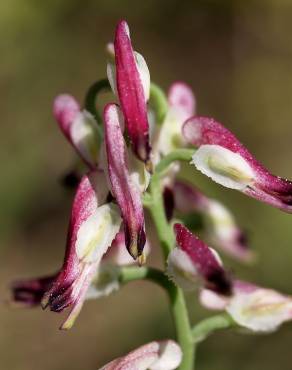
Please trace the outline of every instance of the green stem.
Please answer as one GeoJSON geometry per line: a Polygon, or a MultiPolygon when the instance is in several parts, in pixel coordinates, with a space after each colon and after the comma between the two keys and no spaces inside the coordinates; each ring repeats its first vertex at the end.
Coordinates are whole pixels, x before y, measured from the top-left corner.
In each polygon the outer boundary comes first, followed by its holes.
{"type": "Polygon", "coordinates": [[[171,164],[175,161],[185,161],[190,162],[196,150],[194,149],[178,149],[165,156],[158,164],[155,169],[155,171],[159,173],[161,175],[169,166],[171,164]]]}
{"type": "Polygon", "coordinates": [[[178,340],[183,352],[183,360],[179,369],[182,370],[192,370],[194,361],[194,348],[191,329],[189,321],[188,314],[182,290],[176,287],[163,272],[157,269],[143,266],[144,267],[122,267],[120,273],[119,279],[120,283],[127,283],[142,279],[151,281],[162,287],[168,293],[176,330],[178,340]]]}
{"type": "Polygon", "coordinates": [[[150,97],[149,102],[154,111],[156,116],[156,120],[159,125],[163,122],[167,113],[168,109],[168,102],[164,92],[159,86],[153,83],[151,83],[150,88],[150,97]]]}
{"type": "Polygon", "coordinates": [[[90,112],[96,119],[99,124],[102,124],[102,118],[97,109],[96,108],[96,103],[97,95],[102,91],[107,91],[111,89],[109,83],[107,79],[102,79],[98,81],[91,85],[87,92],[85,99],[85,103],[84,105],[86,110],[90,112]]]}
{"type": "Polygon", "coordinates": [[[209,335],[215,331],[225,329],[230,327],[234,325],[234,323],[231,317],[227,314],[221,314],[203,320],[193,327],[192,331],[193,341],[194,343],[198,343],[204,340],[209,335]]]}
{"type": "MultiPolygon", "coordinates": [[[[167,259],[168,255],[174,246],[175,240],[173,231],[171,226],[168,222],[166,218],[163,200],[161,181],[160,182],[162,173],[174,160],[190,160],[194,151],[186,150],[178,150],[162,159],[162,160],[157,166],[153,175],[152,176],[150,186],[150,199],[148,198],[149,205],[148,207],[156,227],[159,241],[161,245],[164,256],[165,264],[167,264],[167,259]]],[[[181,347],[183,354],[183,358],[179,370],[193,370],[194,368],[195,347],[193,341],[191,328],[187,309],[184,295],[181,289],[172,283],[169,287],[168,293],[169,291],[170,303],[178,341],[181,347]]]]}

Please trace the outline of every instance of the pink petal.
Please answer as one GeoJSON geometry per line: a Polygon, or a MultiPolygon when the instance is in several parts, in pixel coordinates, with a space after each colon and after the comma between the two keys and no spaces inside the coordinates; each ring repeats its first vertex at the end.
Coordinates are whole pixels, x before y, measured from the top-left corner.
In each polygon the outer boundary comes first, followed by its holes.
{"type": "Polygon", "coordinates": [[[191,260],[199,274],[204,280],[206,287],[222,294],[229,295],[231,292],[231,283],[229,278],[217,256],[206,244],[190,232],[187,228],[178,223],[174,225],[174,229],[176,236],[176,241],[179,248],[186,253],[191,260]]]}
{"type": "Polygon", "coordinates": [[[143,346],[139,347],[138,349],[134,350],[125,356],[117,359],[102,367],[100,370],[168,370],[172,370],[176,369],[179,365],[182,359],[182,353],[180,348],[176,342],[169,340],[158,342],[152,342],[143,346]]]}
{"type": "Polygon", "coordinates": [[[197,116],[199,117],[193,117],[184,124],[183,130],[183,134],[186,140],[197,147],[201,147],[205,145],[215,145],[226,149],[239,155],[250,167],[254,173],[254,177],[251,182],[246,185],[241,191],[248,195],[287,212],[292,212],[292,182],[282,178],[273,175],[254,158],[251,154],[239,141],[232,133],[221,124],[210,118],[197,116]]]}
{"type": "Polygon", "coordinates": [[[122,111],[124,116],[127,130],[134,152],[138,157],[140,159],[145,162],[149,161],[150,150],[149,137],[149,126],[148,122],[146,100],[142,83],[136,62],[134,53],[129,35],[129,29],[127,23],[124,21],[120,21],[116,29],[115,42],[114,41],[116,68],[117,88],[122,111]]]}
{"type": "Polygon", "coordinates": [[[173,83],[170,87],[168,94],[168,99],[170,107],[172,107],[180,113],[181,120],[184,121],[189,118],[195,115],[196,107],[196,100],[191,88],[184,82],[180,81],[173,83]]]}
{"type": "Polygon", "coordinates": [[[108,104],[105,108],[104,114],[105,126],[105,137],[109,179],[110,180],[112,192],[120,207],[124,223],[125,239],[127,248],[129,252],[135,259],[142,254],[146,239],[144,228],[144,216],[140,190],[137,184],[131,179],[128,167],[127,158],[126,147],[119,121],[119,112],[118,107],[114,104],[108,104]]]}
{"type": "Polygon", "coordinates": [[[96,168],[97,164],[98,151],[100,143],[100,135],[99,135],[97,123],[92,115],[86,111],[81,111],[78,102],[70,95],[63,94],[56,97],[53,106],[53,113],[62,131],[65,136],[81,157],[89,168],[93,170],[96,168]]]}

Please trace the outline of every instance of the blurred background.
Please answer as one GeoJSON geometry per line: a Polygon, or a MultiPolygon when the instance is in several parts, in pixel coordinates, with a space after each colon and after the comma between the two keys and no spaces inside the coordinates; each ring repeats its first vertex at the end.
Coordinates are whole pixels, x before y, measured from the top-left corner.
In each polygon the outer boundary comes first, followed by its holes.
{"type": "MultiPolygon", "coordinates": [[[[176,79],[186,80],[196,92],[199,114],[213,116],[235,132],[252,152],[273,172],[284,177],[292,178],[292,52],[291,31],[292,3],[287,0],[216,1],[206,0],[175,1],[54,0],[48,1],[26,0],[0,0],[0,61],[1,146],[0,218],[1,238],[0,296],[2,302],[8,298],[7,287],[14,278],[37,276],[55,272],[62,262],[72,194],[60,186],[60,180],[73,163],[76,156],[59,131],[52,117],[52,100],[59,92],[70,92],[82,101],[87,88],[94,81],[105,76],[105,44],[113,38],[114,28],[118,19],[124,18],[129,22],[135,47],[147,60],[153,80],[166,89],[176,79]]],[[[39,309],[26,310],[9,308],[4,303],[0,307],[0,368],[7,370],[94,370],[109,360],[153,339],[164,338],[174,335],[165,295],[160,289],[147,283],[133,283],[109,298],[86,303],[73,329],[67,333],[58,331],[62,316],[39,309]]],[[[240,277],[292,294],[292,216],[266,206],[235,192],[223,189],[197,173],[186,174],[209,194],[222,200],[233,210],[242,226],[249,234],[251,247],[258,253],[258,262],[255,266],[243,267],[227,259],[225,264],[240,277]]],[[[199,346],[197,370],[274,370],[276,366],[282,370],[291,370],[292,324],[286,324],[277,333],[266,336],[244,336],[231,332],[215,334],[199,346]]],[[[199,307],[195,297],[188,296],[188,303],[194,321],[209,314],[199,307]]],[[[159,263],[159,251],[155,251],[153,259],[154,263],[159,263]]]]}

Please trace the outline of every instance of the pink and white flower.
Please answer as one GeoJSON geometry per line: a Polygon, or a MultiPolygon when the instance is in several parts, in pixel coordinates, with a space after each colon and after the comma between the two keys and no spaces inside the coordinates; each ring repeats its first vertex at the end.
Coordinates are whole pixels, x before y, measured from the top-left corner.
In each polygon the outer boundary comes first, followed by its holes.
{"type": "Polygon", "coordinates": [[[102,258],[114,239],[119,230],[121,222],[120,214],[117,206],[112,203],[106,203],[106,198],[108,192],[104,175],[101,171],[95,171],[83,177],[79,185],[74,199],[68,231],[66,252],[63,266],[51,286],[42,299],[43,308],[50,307],[51,311],[60,312],[70,306],[70,311],[68,317],[62,326],[63,330],[71,327],[80,311],[88,289],[97,271],[102,258]]]}
{"type": "Polygon", "coordinates": [[[101,370],[148,370],[173,370],[179,367],[182,359],[182,352],[178,344],[171,340],[159,341],[161,342],[155,341],[151,342],[136,349],[124,356],[112,361],[106,365],[99,369],[101,370]]]}
{"type": "Polygon", "coordinates": [[[225,310],[239,326],[250,330],[254,332],[272,332],[278,329],[281,324],[292,319],[292,297],[281,294],[274,290],[260,287],[247,282],[236,280],[233,285],[233,292],[232,296],[227,298],[205,289],[200,293],[200,301],[202,305],[209,309],[216,310],[225,310]]]}
{"type": "Polygon", "coordinates": [[[193,289],[202,285],[209,289],[220,293],[224,295],[231,295],[231,281],[228,275],[224,269],[221,261],[216,251],[210,248],[202,241],[194,235],[185,227],[181,224],[174,224],[174,229],[176,236],[177,247],[170,254],[168,258],[168,274],[183,288],[188,290],[193,289]]]}
{"type": "Polygon", "coordinates": [[[240,191],[250,196],[273,206],[287,212],[292,212],[292,182],[271,174],[268,170],[259,163],[231,132],[222,125],[211,118],[196,116],[189,119],[183,126],[183,135],[187,142],[198,148],[192,159],[191,163],[195,165],[198,170],[209,177],[216,182],[228,188],[235,189],[240,191]]]}
{"type": "Polygon", "coordinates": [[[108,76],[113,92],[118,96],[122,112],[124,117],[126,130],[129,136],[133,151],[139,159],[146,163],[150,161],[149,125],[147,115],[147,102],[149,98],[150,90],[150,74],[146,63],[143,56],[133,50],[130,37],[129,28],[126,22],[123,20],[118,23],[116,30],[114,45],[115,66],[111,63],[108,64],[107,71],[108,76]]]}
{"type": "Polygon", "coordinates": [[[105,142],[107,159],[108,173],[111,191],[117,202],[120,208],[124,225],[125,241],[129,252],[134,259],[142,255],[143,249],[146,241],[145,230],[144,212],[141,197],[141,191],[137,182],[131,176],[129,169],[128,162],[127,150],[121,127],[119,107],[114,104],[108,104],[105,108],[104,112],[105,130],[105,142]]]}
{"type": "Polygon", "coordinates": [[[82,111],[77,101],[70,95],[64,94],[56,97],[53,106],[53,113],[64,135],[78,153],[90,170],[96,169],[101,139],[97,122],[91,114],[85,110],[82,111]]]}

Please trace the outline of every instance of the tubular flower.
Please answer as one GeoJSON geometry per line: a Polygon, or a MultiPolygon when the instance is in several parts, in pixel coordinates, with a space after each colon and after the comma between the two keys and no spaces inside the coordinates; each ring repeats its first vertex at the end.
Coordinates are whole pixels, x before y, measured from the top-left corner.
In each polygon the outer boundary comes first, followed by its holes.
{"type": "Polygon", "coordinates": [[[53,113],[58,124],[65,136],[81,157],[86,164],[91,169],[95,169],[97,165],[98,153],[100,145],[100,140],[101,140],[97,122],[91,114],[85,110],[81,111],[78,102],[70,95],[63,94],[56,97],[53,106],[53,113]]]}
{"type": "Polygon", "coordinates": [[[107,158],[108,171],[108,175],[113,195],[116,199],[121,211],[124,224],[125,240],[128,251],[134,259],[142,255],[143,249],[146,241],[144,219],[144,215],[140,189],[137,183],[130,174],[128,166],[128,162],[126,146],[121,129],[118,106],[114,104],[108,104],[105,108],[104,114],[105,128],[105,142],[107,158]]]}
{"type": "Polygon", "coordinates": [[[159,131],[156,145],[158,154],[165,156],[175,149],[179,149],[187,144],[181,134],[182,127],[184,122],[195,114],[196,110],[196,99],[190,87],[186,83],[178,81],[172,84],[169,89],[168,96],[168,102],[169,108],[164,121],[159,131]]]}
{"type": "MultiPolygon", "coordinates": [[[[125,242],[124,233],[120,230],[112,242],[111,246],[103,256],[100,264],[97,268],[85,297],[86,300],[93,299],[108,295],[114,291],[119,289],[119,275],[120,267],[133,264],[135,262],[126,249],[125,242]]],[[[12,283],[11,288],[12,295],[11,304],[29,307],[39,306],[46,292],[50,289],[58,274],[52,274],[54,275],[37,278],[19,280],[12,283]]],[[[150,246],[146,241],[145,250],[147,256],[150,252],[150,246]]]]}
{"type": "Polygon", "coordinates": [[[253,258],[253,254],[248,247],[246,237],[242,230],[237,225],[233,215],[231,213],[223,204],[213,199],[209,198],[194,186],[182,181],[175,181],[173,186],[174,206],[180,213],[184,214],[196,212],[203,216],[204,234],[208,240],[209,243],[215,247],[220,248],[232,256],[243,261],[249,261],[253,258]]]}
{"type": "Polygon", "coordinates": [[[73,204],[67,240],[67,247],[63,267],[50,288],[43,297],[42,304],[44,308],[49,306],[52,311],[59,312],[64,310],[65,308],[70,307],[70,312],[68,317],[61,328],[67,329],[71,327],[80,311],[88,289],[96,273],[102,258],[118,232],[121,224],[121,220],[118,209],[113,203],[105,204],[107,193],[106,182],[102,172],[96,171],[84,176],[81,181],[78,187],[73,204]]]}
{"type": "Polygon", "coordinates": [[[99,369],[102,370],[172,370],[176,369],[180,365],[182,358],[182,352],[178,344],[171,340],[167,340],[163,341],[154,341],[138,348],[132,351],[128,354],[124,356],[112,361],[99,369]]]}
{"type": "Polygon", "coordinates": [[[225,295],[230,295],[231,291],[231,282],[229,277],[223,268],[222,263],[217,253],[194,235],[185,227],[178,223],[174,225],[174,229],[176,236],[177,247],[170,254],[168,260],[168,273],[177,283],[187,290],[195,288],[199,284],[203,285],[207,288],[225,295]]]}
{"type": "Polygon", "coordinates": [[[233,285],[233,293],[231,297],[226,298],[208,290],[202,290],[200,297],[201,304],[207,308],[215,310],[225,310],[239,326],[243,327],[255,332],[273,332],[284,322],[292,320],[292,297],[281,294],[274,290],[260,287],[249,283],[237,280],[233,285]]]}
{"type": "Polygon", "coordinates": [[[113,91],[117,94],[124,117],[126,129],[134,152],[139,159],[145,163],[149,162],[150,158],[149,129],[147,114],[147,102],[149,98],[150,88],[150,74],[146,63],[142,55],[133,51],[129,32],[129,28],[126,22],[122,20],[117,26],[114,43],[115,66],[109,62],[107,69],[109,81],[112,87],[113,91]]]}
{"type": "Polygon", "coordinates": [[[192,117],[183,125],[183,135],[187,142],[192,144],[198,148],[192,159],[192,163],[196,168],[216,182],[226,187],[238,190],[250,196],[273,206],[287,212],[292,212],[292,182],[282,178],[273,175],[258,162],[231,132],[213,119],[205,117],[192,117]]]}

